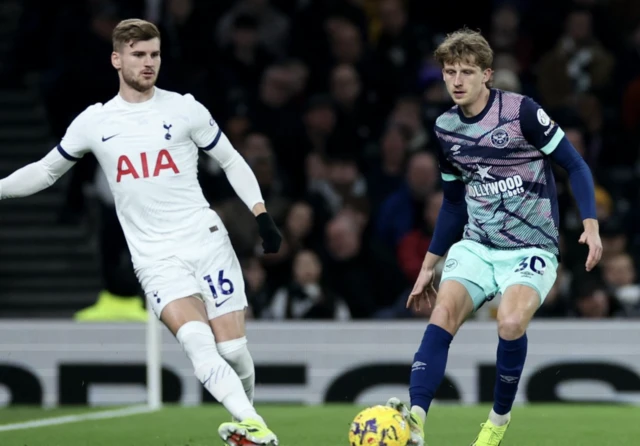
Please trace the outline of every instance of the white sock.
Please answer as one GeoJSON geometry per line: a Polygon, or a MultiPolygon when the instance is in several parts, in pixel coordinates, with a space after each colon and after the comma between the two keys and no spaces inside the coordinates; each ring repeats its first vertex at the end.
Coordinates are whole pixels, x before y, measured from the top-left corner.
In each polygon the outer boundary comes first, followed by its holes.
{"type": "Polygon", "coordinates": [[[424,409],[418,406],[412,406],[411,409],[411,413],[418,416],[422,421],[424,425],[424,423],[426,419],[426,413],[424,409]]]}
{"type": "Polygon", "coordinates": [[[233,368],[240,379],[243,385],[244,390],[250,402],[253,403],[254,398],[255,380],[255,369],[253,360],[247,346],[247,341],[246,337],[223,342],[217,344],[217,349],[222,358],[233,368]]]}
{"type": "Polygon", "coordinates": [[[497,414],[492,408],[489,415],[489,419],[494,425],[498,426],[502,426],[508,423],[510,419],[510,412],[506,413],[508,414],[501,415],[497,414]]]}
{"type": "Polygon", "coordinates": [[[241,421],[248,418],[264,421],[257,414],[245,393],[240,379],[233,369],[220,355],[217,350],[213,333],[209,325],[199,321],[186,322],[178,331],[176,337],[194,366],[194,373],[208,391],[230,412],[232,416],[241,421]]]}

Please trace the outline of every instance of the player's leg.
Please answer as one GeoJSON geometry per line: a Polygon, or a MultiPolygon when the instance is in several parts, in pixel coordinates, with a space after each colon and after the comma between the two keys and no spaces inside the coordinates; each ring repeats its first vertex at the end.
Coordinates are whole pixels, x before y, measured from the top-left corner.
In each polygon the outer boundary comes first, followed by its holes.
{"type": "Polygon", "coordinates": [[[173,300],[162,309],[160,317],[162,321],[176,337],[192,363],[195,375],[212,395],[217,400],[236,418],[240,420],[251,419],[261,420],[246,395],[241,380],[228,363],[220,356],[216,344],[216,339],[210,326],[205,305],[201,299],[194,296],[173,300]]]}
{"type": "MultiPolygon", "coordinates": [[[[213,254],[199,268],[202,278],[201,289],[211,328],[217,340],[217,348],[220,354],[232,368],[241,381],[246,400],[252,405],[255,382],[255,370],[253,360],[248,350],[245,332],[245,312],[248,305],[241,266],[227,234],[213,233],[206,249],[213,254]]],[[[277,445],[278,439],[252,407],[255,416],[240,418],[233,413],[234,421],[222,424],[217,431],[228,444],[258,444],[277,445]]]]}
{"type": "Polygon", "coordinates": [[[497,351],[496,374],[496,381],[494,397],[493,420],[499,424],[505,424],[514,401],[527,354],[527,342],[526,330],[530,322],[540,305],[540,296],[537,290],[525,285],[513,285],[507,288],[501,300],[497,315],[499,342],[497,351]]]}
{"type": "MultiPolygon", "coordinates": [[[[409,392],[411,400],[410,420],[413,444],[423,444],[423,426],[431,404],[444,377],[450,344],[458,330],[471,313],[485,302],[488,296],[493,296],[496,290],[491,265],[484,261],[483,246],[471,242],[461,242],[454,245],[450,250],[442,278],[435,306],[430,317],[430,321],[414,359],[411,371],[409,392]]],[[[389,404],[403,411],[397,399],[390,399],[389,404]]]]}
{"type": "MultiPolygon", "coordinates": [[[[252,405],[255,382],[255,372],[254,363],[247,347],[247,342],[245,334],[245,310],[243,309],[216,316],[210,323],[218,342],[217,349],[230,366],[234,369],[241,381],[246,396],[252,405]]],[[[222,438],[230,444],[235,445],[244,444],[248,440],[256,444],[277,444],[277,437],[267,426],[263,419],[257,415],[240,421],[236,416],[233,421],[220,425],[218,431],[222,438]]]]}
{"type": "Polygon", "coordinates": [[[247,346],[247,339],[245,333],[245,310],[240,310],[225,314],[209,321],[216,339],[219,354],[224,358],[235,371],[239,377],[249,401],[253,403],[255,384],[255,368],[253,360],[247,346]]]}
{"type": "MultiPolygon", "coordinates": [[[[419,347],[414,357],[411,371],[409,392],[411,401],[411,412],[417,415],[424,422],[426,416],[436,392],[444,377],[450,344],[458,330],[464,321],[473,310],[473,302],[465,285],[457,280],[447,280],[441,283],[435,306],[430,317],[430,322],[426,329],[419,347]]],[[[475,287],[470,282],[467,286],[475,287]]]]}
{"type": "MultiPolygon", "coordinates": [[[[210,317],[206,306],[201,296],[201,285],[194,275],[194,260],[172,257],[135,271],[146,293],[148,301],[155,313],[176,337],[194,366],[194,373],[215,399],[221,402],[234,417],[240,420],[253,420],[257,423],[262,423],[246,395],[241,381],[233,369],[218,353],[215,336],[209,322],[210,317]]],[[[276,445],[277,441],[266,441],[252,444],[276,445]]]]}
{"type": "Polygon", "coordinates": [[[526,359],[528,343],[526,331],[530,322],[556,280],[557,261],[551,254],[537,250],[527,250],[515,258],[512,253],[500,254],[505,258],[496,260],[496,276],[500,284],[502,296],[497,315],[498,323],[498,345],[496,359],[496,380],[494,390],[494,404],[487,421],[473,444],[479,446],[497,445],[503,438],[511,418],[511,412],[526,359]]]}
{"type": "Polygon", "coordinates": [[[498,310],[498,331],[499,339],[497,351],[496,370],[496,380],[494,390],[494,405],[490,412],[488,420],[483,424],[480,432],[471,446],[498,446],[503,439],[511,419],[511,409],[516,396],[518,386],[525,362],[527,353],[527,342],[526,329],[540,303],[539,291],[524,285],[514,285],[507,288],[502,297],[498,310]]]}

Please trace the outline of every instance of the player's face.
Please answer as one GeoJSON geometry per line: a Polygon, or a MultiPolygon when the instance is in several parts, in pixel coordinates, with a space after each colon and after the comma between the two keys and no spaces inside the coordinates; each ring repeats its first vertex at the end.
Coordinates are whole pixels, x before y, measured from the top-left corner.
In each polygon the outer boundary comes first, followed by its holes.
{"type": "Polygon", "coordinates": [[[443,77],[448,91],[454,102],[460,106],[469,106],[477,101],[491,76],[491,69],[482,70],[478,65],[462,62],[458,62],[451,64],[445,64],[443,71],[443,77]]]}
{"type": "Polygon", "coordinates": [[[121,77],[121,81],[133,89],[139,92],[144,92],[149,90],[155,85],[160,68],[161,63],[160,50],[160,40],[157,38],[145,41],[140,41],[130,44],[123,45],[120,50],[112,54],[112,62],[114,66],[119,72],[121,77]]]}

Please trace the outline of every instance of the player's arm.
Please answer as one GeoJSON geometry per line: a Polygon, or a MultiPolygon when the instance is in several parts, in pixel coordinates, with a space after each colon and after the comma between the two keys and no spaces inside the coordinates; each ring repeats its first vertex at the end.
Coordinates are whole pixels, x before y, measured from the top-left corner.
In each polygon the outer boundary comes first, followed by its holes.
{"type": "Polygon", "coordinates": [[[263,242],[264,253],[273,253],[278,252],[281,243],[282,237],[273,220],[267,212],[258,182],[252,170],[245,160],[234,148],[224,133],[219,129],[218,140],[215,146],[204,152],[216,160],[224,171],[229,182],[238,196],[255,215],[263,242]]]}
{"type": "Polygon", "coordinates": [[[433,269],[437,263],[445,254],[454,243],[458,241],[468,220],[468,217],[465,196],[466,189],[460,172],[452,163],[447,160],[442,151],[438,151],[439,163],[442,178],[443,200],[434,231],[431,243],[423,263],[423,268],[429,269],[433,269]]]}
{"type": "Polygon", "coordinates": [[[23,197],[32,195],[51,186],[75,164],[89,149],[90,145],[86,136],[86,131],[91,128],[89,117],[99,106],[98,104],[88,108],[75,118],[67,130],[60,144],[39,161],[30,164],[16,171],[0,181],[0,199],[23,197]]]}
{"type": "Polygon", "coordinates": [[[449,181],[444,180],[442,185],[443,193],[443,201],[439,212],[431,242],[423,264],[423,268],[433,269],[438,261],[442,258],[452,245],[460,239],[468,219],[467,208],[465,198],[466,189],[465,184],[460,180],[454,179],[449,181]]]}
{"type": "Polygon", "coordinates": [[[443,201],[436,223],[430,245],[424,259],[420,272],[407,302],[407,308],[413,306],[416,310],[420,310],[420,301],[425,298],[430,306],[431,304],[429,298],[435,298],[435,289],[432,284],[435,277],[434,268],[438,261],[442,258],[452,245],[460,239],[468,219],[466,200],[466,187],[458,170],[439,152],[439,161],[442,179],[443,201]]]}
{"type": "Polygon", "coordinates": [[[39,161],[26,165],[0,181],[0,199],[16,198],[30,196],[51,186],[75,164],[75,161],[70,161],[62,155],[58,148],[55,148],[39,161]]]}
{"type": "Polygon", "coordinates": [[[537,148],[567,171],[573,195],[577,203],[584,227],[584,232],[579,239],[580,243],[589,245],[589,255],[585,265],[588,272],[599,262],[602,251],[602,247],[599,235],[599,228],[596,211],[595,188],[593,177],[590,169],[584,160],[566,137],[561,128],[547,116],[543,109],[531,99],[525,98],[521,107],[521,127],[523,135],[529,143],[537,148]]]}
{"type": "Polygon", "coordinates": [[[266,212],[264,202],[258,182],[252,170],[245,160],[234,148],[224,133],[219,130],[218,140],[215,146],[209,149],[203,150],[206,154],[216,160],[225,173],[231,185],[238,196],[253,213],[257,217],[266,212]]]}
{"type": "Polygon", "coordinates": [[[195,108],[193,119],[192,138],[196,144],[209,156],[216,160],[223,170],[229,182],[238,196],[254,214],[259,227],[265,253],[277,253],[280,247],[282,237],[273,220],[267,212],[258,182],[252,170],[241,155],[237,152],[228,139],[203,105],[194,100],[195,108]]]}

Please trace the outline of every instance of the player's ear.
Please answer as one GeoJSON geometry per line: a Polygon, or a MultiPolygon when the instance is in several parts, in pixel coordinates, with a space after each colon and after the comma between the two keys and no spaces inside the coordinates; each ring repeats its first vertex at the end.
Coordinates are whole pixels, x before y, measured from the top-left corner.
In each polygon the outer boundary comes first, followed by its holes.
{"type": "Polygon", "coordinates": [[[484,70],[483,79],[483,83],[487,83],[490,80],[493,73],[493,70],[490,68],[486,68],[488,69],[484,70]]]}
{"type": "Polygon", "coordinates": [[[111,62],[114,68],[118,70],[121,68],[121,60],[120,55],[117,51],[113,51],[111,55],[111,62]]]}

